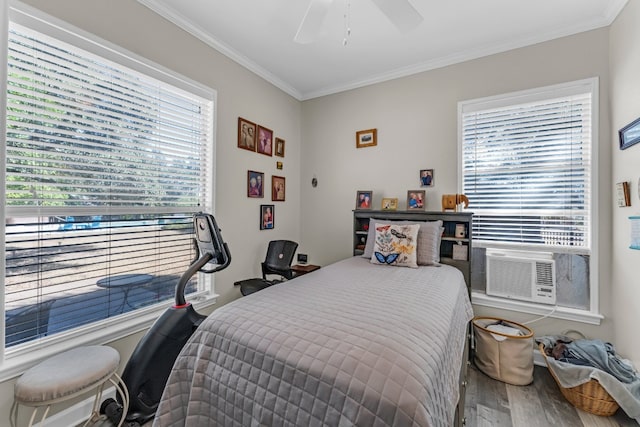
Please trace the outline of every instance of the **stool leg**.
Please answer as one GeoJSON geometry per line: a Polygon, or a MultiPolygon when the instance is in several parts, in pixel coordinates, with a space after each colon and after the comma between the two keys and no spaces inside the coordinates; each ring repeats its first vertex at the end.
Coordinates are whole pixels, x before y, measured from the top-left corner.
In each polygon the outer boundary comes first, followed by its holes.
{"type": "MultiPolygon", "coordinates": [[[[44,427],[44,422],[49,411],[51,407],[51,405],[47,405],[45,410],[40,421],[40,425],[44,427]]],[[[34,420],[39,408],[35,407],[29,422],[28,427],[32,427],[33,425],[34,420]]]]}
{"type": "Polygon", "coordinates": [[[91,423],[95,423],[100,416],[98,408],[100,403],[105,382],[97,388],[91,412],[88,419],[82,426],[87,427],[91,423]]]}
{"type": "Polygon", "coordinates": [[[11,408],[10,419],[10,423],[11,427],[16,427],[17,425],[18,411],[18,404],[14,399],[14,401],[11,408]]]}

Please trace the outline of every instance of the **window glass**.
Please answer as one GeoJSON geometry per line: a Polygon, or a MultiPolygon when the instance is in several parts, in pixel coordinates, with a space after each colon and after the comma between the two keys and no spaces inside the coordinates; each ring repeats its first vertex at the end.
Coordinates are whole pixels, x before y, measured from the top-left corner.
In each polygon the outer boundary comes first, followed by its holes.
{"type": "MultiPolygon", "coordinates": [[[[190,92],[190,82],[171,74],[159,80],[159,70],[122,53],[123,62],[113,61],[114,51],[95,42],[91,50],[80,49],[73,41],[87,46],[87,39],[66,32],[63,40],[13,21],[9,23],[6,80],[5,190],[5,234],[6,268],[3,280],[6,348],[126,314],[171,298],[179,275],[186,270],[193,257],[191,214],[210,208],[213,158],[213,93],[196,86],[190,92]],[[121,63],[137,63],[135,70],[121,63]]],[[[199,293],[208,289],[194,276],[187,291],[199,293]]]]}

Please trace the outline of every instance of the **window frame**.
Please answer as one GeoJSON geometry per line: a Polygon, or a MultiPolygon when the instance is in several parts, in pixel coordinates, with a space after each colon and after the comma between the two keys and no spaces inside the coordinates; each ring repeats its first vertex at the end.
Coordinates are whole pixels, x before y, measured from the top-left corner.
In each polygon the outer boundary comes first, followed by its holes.
{"type": "MultiPolygon", "coordinates": [[[[10,21],[35,30],[167,83],[210,100],[213,104],[211,122],[211,134],[206,162],[207,168],[207,179],[210,191],[205,197],[206,205],[202,209],[213,213],[215,196],[215,161],[217,114],[217,91],[190,79],[125,49],[20,2],[11,0],[0,6],[0,49],[4,53],[0,62],[0,68],[7,70],[8,29],[10,21]]],[[[142,332],[150,326],[166,308],[166,303],[160,303],[115,317],[93,323],[14,347],[4,348],[0,351],[0,381],[12,378],[43,359],[73,346],[103,344],[142,332]]],[[[204,281],[205,291],[197,294],[192,302],[199,311],[215,304],[217,296],[212,275],[201,274],[200,279],[204,281]]],[[[6,77],[0,80],[0,108],[7,109],[7,82],[6,77]]],[[[5,231],[5,212],[3,211],[0,227],[3,237],[0,248],[4,254],[6,248],[5,231]]],[[[0,284],[0,312],[4,316],[5,299],[4,278],[0,284]]],[[[6,120],[0,120],[0,133],[4,142],[6,136],[6,120]]],[[[0,179],[0,185],[4,196],[6,182],[4,172],[0,179]]],[[[6,156],[0,156],[0,168],[6,169],[6,156]]],[[[0,267],[4,271],[6,267],[5,256],[0,259],[0,267]]],[[[4,343],[4,328],[1,329],[0,336],[4,343]]]]}
{"type": "MultiPolygon", "coordinates": [[[[589,226],[587,231],[590,249],[565,247],[561,250],[553,249],[553,253],[589,254],[589,308],[585,310],[556,306],[552,317],[598,325],[603,318],[599,311],[599,266],[598,223],[598,175],[599,123],[599,77],[594,77],[574,81],[468,100],[458,102],[457,124],[458,128],[458,191],[462,192],[464,181],[463,154],[463,115],[465,107],[483,104],[488,108],[496,108],[500,106],[517,105],[526,102],[518,100],[537,98],[538,100],[551,99],[559,92],[580,88],[584,88],[591,93],[591,160],[589,226]]],[[[480,291],[473,291],[472,297],[475,304],[496,308],[512,310],[534,314],[548,314],[552,308],[547,305],[497,298],[480,291]]],[[[474,241],[474,247],[481,248],[511,249],[522,251],[549,251],[549,249],[534,245],[489,241],[474,241]]]]}

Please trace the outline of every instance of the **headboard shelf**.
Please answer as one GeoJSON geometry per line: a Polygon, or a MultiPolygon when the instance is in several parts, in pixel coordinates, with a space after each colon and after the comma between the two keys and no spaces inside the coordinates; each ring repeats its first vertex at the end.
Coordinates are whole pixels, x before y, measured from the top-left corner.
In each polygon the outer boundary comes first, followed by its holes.
{"type": "Polygon", "coordinates": [[[442,220],[444,229],[440,250],[441,263],[456,267],[462,271],[468,287],[470,283],[471,271],[472,241],[471,230],[473,213],[469,212],[408,211],[364,210],[353,210],[353,256],[362,255],[366,244],[368,226],[370,219],[397,221],[433,221],[442,220]]]}

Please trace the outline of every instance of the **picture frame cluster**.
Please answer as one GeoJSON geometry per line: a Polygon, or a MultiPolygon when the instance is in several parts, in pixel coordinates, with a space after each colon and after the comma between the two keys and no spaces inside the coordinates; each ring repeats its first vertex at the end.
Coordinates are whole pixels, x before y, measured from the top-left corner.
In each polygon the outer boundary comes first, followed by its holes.
{"type": "MultiPolygon", "coordinates": [[[[420,189],[408,190],[406,196],[406,210],[425,210],[426,206],[426,188],[434,186],[434,169],[421,169],[419,173],[419,181],[420,189]]],[[[374,209],[374,195],[372,190],[358,190],[356,193],[356,210],[370,210],[374,209]]],[[[398,198],[394,197],[383,197],[380,203],[380,210],[394,211],[399,209],[398,198]]]]}
{"type": "Polygon", "coordinates": [[[269,156],[285,157],[285,140],[278,137],[274,137],[274,131],[264,126],[255,123],[242,117],[238,117],[238,139],[237,144],[238,148],[269,156]]]}
{"type": "MultiPolygon", "coordinates": [[[[285,157],[285,140],[279,137],[275,137],[273,130],[242,117],[238,117],[238,131],[237,148],[268,156],[285,157]]],[[[253,170],[248,170],[246,187],[247,197],[261,199],[265,198],[265,187],[269,185],[264,172],[253,170]]],[[[275,228],[275,204],[260,204],[259,230],[270,230],[275,228]]],[[[282,176],[272,175],[270,185],[272,202],[284,202],[286,198],[286,178],[282,176]]],[[[276,169],[283,170],[283,161],[276,161],[276,169]]]]}

